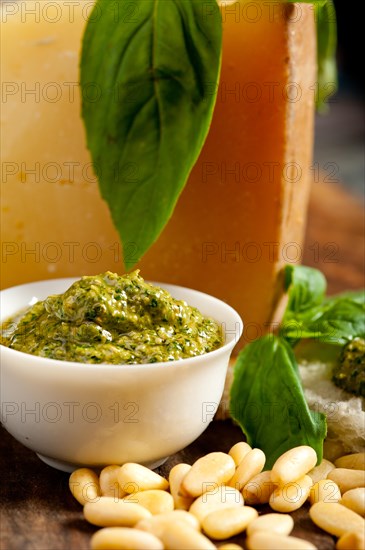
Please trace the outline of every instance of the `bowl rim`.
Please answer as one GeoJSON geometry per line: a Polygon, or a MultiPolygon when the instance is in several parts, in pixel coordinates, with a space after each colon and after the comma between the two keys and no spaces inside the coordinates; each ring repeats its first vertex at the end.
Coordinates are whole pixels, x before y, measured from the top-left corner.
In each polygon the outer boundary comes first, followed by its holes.
{"type": "MultiPolygon", "coordinates": [[[[40,356],[13,349],[0,344],[0,352],[13,358],[20,357],[24,361],[38,361],[44,366],[48,363],[48,368],[56,368],[63,367],[63,370],[87,369],[90,371],[97,371],[126,372],[144,370],[160,370],[161,367],[168,368],[180,368],[194,364],[204,362],[208,357],[214,359],[220,355],[225,354],[237,344],[242,334],[244,324],[242,319],[236,310],[230,305],[216,297],[195,289],[178,285],[153,281],[146,281],[149,283],[166,289],[179,289],[190,292],[201,297],[217,302],[222,306],[235,318],[235,325],[239,324],[237,333],[234,337],[220,347],[204,354],[177,360],[151,363],[123,364],[97,363],[86,363],[74,361],[67,361],[40,356]]],[[[0,305],[1,303],[1,298],[6,291],[14,291],[34,284],[39,285],[46,284],[73,283],[80,279],[80,277],[67,277],[63,278],[47,279],[25,283],[4,289],[0,291],[0,305]]],[[[223,320],[218,322],[222,324],[223,320]]]]}

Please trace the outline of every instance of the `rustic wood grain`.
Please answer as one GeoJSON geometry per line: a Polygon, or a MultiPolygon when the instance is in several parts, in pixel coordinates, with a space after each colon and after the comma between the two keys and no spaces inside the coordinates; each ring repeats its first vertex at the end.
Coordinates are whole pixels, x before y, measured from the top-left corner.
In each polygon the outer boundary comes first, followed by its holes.
{"type": "MultiPolygon", "coordinates": [[[[30,451],[14,440],[5,430],[1,427],[1,468],[3,481],[2,486],[1,511],[1,550],[88,550],[91,534],[97,530],[83,519],[82,508],[73,498],[68,489],[68,474],[56,470],[44,464],[30,451]]],[[[158,470],[162,475],[167,476],[170,469],[179,462],[191,463],[204,454],[218,450],[225,452],[235,443],[242,439],[242,431],[229,421],[217,421],[211,423],[203,435],[190,446],[173,456],[158,470]]],[[[335,539],[325,533],[314,525],[308,515],[308,506],[304,507],[292,514],[295,521],[294,535],[311,541],[321,550],[335,550],[335,539]]],[[[245,534],[229,539],[244,546],[245,534]]],[[[268,505],[258,507],[259,514],[270,512],[268,505]]]]}
{"type": "MultiPolygon", "coordinates": [[[[96,530],[83,519],[81,506],[73,499],[68,488],[68,475],[46,466],[35,455],[12,438],[2,427],[0,435],[2,484],[1,489],[1,550],[81,550],[89,548],[90,535],[96,530]]],[[[362,207],[341,188],[318,183],[313,189],[310,203],[307,233],[304,249],[304,263],[320,268],[328,277],[330,294],[348,288],[358,288],[364,285],[364,216],[362,207]],[[328,243],[335,243],[335,248],[328,247],[328,243]]],[[[200,456],[214,450],[228,451],[229,447],[242,438],[241,430],[227,422],[213,422],[199,439],[178,454],[171,457],[159,470],[166,476],[170,468],[178,462],[191,463],[200,456]]],[[[304,507],[293,514],[295,521],[294,535],[310,540],[321,550],[335,550],[335,539],[313,525],[308,515],[308,507],[304,507]]],[[[244,535],[233,539],[244,546],[244,535]]],[[[264,505],[259,512],[264,513],[270,509],[264,505]]]]}
{"type": "Polygon", "coordinates": [[[348,289],[364,288],[365,258],[365,210],[362,201],[351,196],[339,185],[321,182],[313,185],[310,198],[306,236],[304,246],[304,252],[303,263],[320,269],[327,277],[329,295],[348,289]]]}

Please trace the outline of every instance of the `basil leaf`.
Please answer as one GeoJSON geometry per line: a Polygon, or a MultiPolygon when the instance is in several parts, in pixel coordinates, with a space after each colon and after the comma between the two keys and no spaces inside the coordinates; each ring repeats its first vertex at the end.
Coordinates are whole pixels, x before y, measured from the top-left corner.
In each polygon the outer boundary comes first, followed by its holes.
{"type": "Polygon", "coordinates": [[[327,1],[315,3],[316,11],[317,37],[318,92],[317,93],[317,106],[319,110],[325,110],[325,103],[328,99],[337,90],[337,66],[336,59],[337,37],[337,28],[335,8],[332,0],[325,0],[327,1]]]}
{"type": "Polygon", "coordinates": [[[293,353],[288,343],[273,335],[267,335],[246,346],[239,355],[234,368],[234,378],[230,396],[230,414],[238,422],[246,436],[248,442],[251,446],[260,448],[265,452],[266,460],[265,468],[270,469],[278,457],[287,450],[300,445],[309,445],[315,449],[320,463],[323,452],[323,441],[326,434],[326,420],[323,414],[310,411],[304,396],[299,377],[297,364],[293,353]]]}
{"type": "Polygon", "coordinates": [[[288,293],[289,297],[288,302],[284,316],[283,322],[292,318],[321,304],[324,298],[327,284],[324,276],[320,271],[313,268],[297,265],[288,265],[284,267],[285,289],[288,293]]]}
{"type": "Polygon", "coordinates": [[[337,47],[337,31],[336,14],[334,4],[332,0],[285,0],[291,2],[311,3],[314,5],[317,34],[317,70],[318,88],[316,94],[316,103],[319,111],[326,111],[326,102],[336,91],[338,82],[337,77],[336,49],[337,47]]]}
{"type": "Polygon", "coordinates": [[[332,297],[325,300],[322,306],[313,309],[283,325],[281,335],[290,340],[294,340],[306,338],[318,339],[320,342],[338,345],[344,345],[350,340],[356,337],[365,338],[365,304],[364,293],[356,293],[352,298],[350,292],[346,294],[332,297]]]}
{"type": "Polygon", "coordinates": [[[365,290],[361,289],[363,290],[350,291],[346,291],[341,293],[334,296],[329,297],[325,298],[324,304],[328,304],[332,303],[336,300],[346,298],[350,300],[354,303],[361,304],[365,305],[365,290]]]}
{"type": "Polygon", "coordinates": [[[121,1],[97,0],[84,34],[80,70],[82,98],[82,113],[89,147],[103,198],[107,201],[114,222],[125,248],[132,244],[136,254],[132,261],[125,257],[125,264],[128,269],[137,262],[159,235],[172,213],[178,197],[201,150],[209,129],[217,92],[221,60],[222,26],[219,8],[215,0],[140,0],[133,4],[134,10],[130,11],[130,3],[121,1]]]}

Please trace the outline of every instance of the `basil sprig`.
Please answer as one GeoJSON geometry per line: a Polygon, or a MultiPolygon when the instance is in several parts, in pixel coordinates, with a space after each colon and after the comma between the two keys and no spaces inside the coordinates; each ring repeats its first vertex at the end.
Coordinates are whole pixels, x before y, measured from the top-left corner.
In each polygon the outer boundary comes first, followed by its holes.
{"type": "Polygon", "coordinates": [[[326,421],[324,415],[310,411],[306,402],[301,385],[296,361],[292,348],[301,339],[309,338],[337,346],[342,346],[356,337],[365,337],[365,291],[347,292],[325,299],[326,280],[320,271],[308,267],[287,265],[284,273],[285,289],[288,293],[288,303],[278,335],[267,335],[246,346],[237,359],[234,369],[234,379],[231,390],[230,413],[245,433],[249,443],[264,450],[267,457],[266,468],[270,468],[280,454],[293,447],[305,444],[314,447],[320,462],[322,456],[323,440],[326,434],[326,421]]]}
{"type": "Polygon", "coordinates": [[[321,342],[336,345],[343,345],[355,337],[365,338],[365,291],[348,292],[326,298],[324,297],[326,285],[326,281],[323,275],[318,270],[302,266],[286,266],[285,271],[286,288],[289,294],[289,301],[283,319],[281,327],[281,335],[293,343],[304,338],[316,339],[321,342]]]}
{"type": "Polygon", "coordinates": [[[167,222],[205,141],[213,113],[219,78],[221,61],[222,25],[220,12],[216,0],[140,0],[132,4],[125,1],[97,0],[84,34],[81,61],[82,114],[86,128],[87,140],[103,197],[108,203],[114,223],[120,235],[124,248],[133,247],[134,258],[124,258],[126,267],[130,267],[138,261],[156,239],[167,222]]]}

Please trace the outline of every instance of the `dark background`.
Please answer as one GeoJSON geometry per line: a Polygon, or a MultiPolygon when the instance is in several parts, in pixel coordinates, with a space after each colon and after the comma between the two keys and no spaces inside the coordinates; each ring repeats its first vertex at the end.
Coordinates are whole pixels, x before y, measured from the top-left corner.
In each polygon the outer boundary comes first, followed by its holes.
{"type": "Polygon", "coordinates": [[[347,2],[343,0],[335,0],[338,30],[338,49],[337,54],[339,78],[339,88],[337,94],[331,99],[328,114],[316,116],[316,133],[314,161],[319,165],[321,171],[327,175],[331,172],[335,163],[338,168],[332,179],[344,186],[356,196],[359,201],[363,201],[365,192],[364,175],[365,170],[364,157],[364,133],[365,126],[364,117],[365,113],[364,96],[364,75],[362,54],[364,47],[364,28],[363,21],[358,5],[354,2],[347,2]]]}
{"type": "Polygon", "coordinates": [[[338,35],[338,61],[342,88],[347,86],[360,93],[364,93],[364,75],[362,54],[364,47],[364,23],[358,8],[355,3],[347,2],[344,0],[334,0],[337,15],[338,35]]]}

